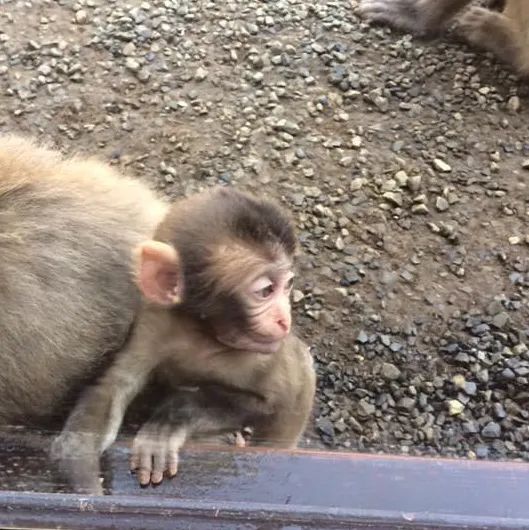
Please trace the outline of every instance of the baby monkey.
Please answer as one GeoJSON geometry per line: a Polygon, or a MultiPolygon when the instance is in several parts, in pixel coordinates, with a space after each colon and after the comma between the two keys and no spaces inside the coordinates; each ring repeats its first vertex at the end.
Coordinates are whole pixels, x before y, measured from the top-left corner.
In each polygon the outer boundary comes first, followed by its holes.
{"type": "Polygon", "coordinates": [[[529,76],[529,2],[525,0],[505,0],[501,3],[499,12],[483,7],[475,6],[465,9],[472,0],[362,0],[358,12],[372,22],[386,24],[420,35],[430,36],[447,28],[449,24],[455,20],[459,31],[467,41],[474,45],[490,51],[503,61],[512,64],[521,76],[529,76]]]}
{"type": "Polygon", "coordinates": [[[144,299],[129,340],[110,367],[96,384],[84,392],[52,447],[52,452],[77,489],[98,494],[102,491],[98,476],[99,457],[115,440],[125,412],[131,401],[149,381],[168,384],[172,391],[140,431],[133,445],[131,467],[137,471],[140,484],[159,483],[165,474],[172,476],[177,473],[179,448],[192,436],[233,432],[250,425],[255,443],[295,448],[311,412],[315,389],[315,372],[307,346],[291,332],[290,294],[294,275],[293,268],[296,240],[292,223],[278,205],[234,190],[220,188],[176,202],[156,230],[153,239],[142,243],[136,249],[136,281],[144,299]]]}

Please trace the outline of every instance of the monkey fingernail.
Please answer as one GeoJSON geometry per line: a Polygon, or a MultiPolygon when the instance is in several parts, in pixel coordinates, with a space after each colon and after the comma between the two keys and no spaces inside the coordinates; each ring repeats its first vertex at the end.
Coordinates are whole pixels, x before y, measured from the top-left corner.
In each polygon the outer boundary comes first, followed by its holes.
{"type": "Polygon", "coordinates": [[[164,473],[156,471],[158,472],[153,472],[151,476],[151,482],[154,484],[152,485],[160,484],[163,480],[163,474],[164,473]]]}
{"type": "Polygon", "coordinates": [[[151,480],[151,475],[150,471],[142,470],[138,472],[138,479],[139,483],[143,486],[148,486],[151,480]]]}

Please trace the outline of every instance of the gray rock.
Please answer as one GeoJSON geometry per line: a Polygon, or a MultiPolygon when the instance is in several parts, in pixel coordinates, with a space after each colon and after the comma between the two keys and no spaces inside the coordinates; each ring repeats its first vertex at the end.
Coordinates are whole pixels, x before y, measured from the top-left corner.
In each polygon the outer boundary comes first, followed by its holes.
{"type": "Polygon", "coordinates": [[[383,193],[383,196],[386,201],[395,206],[402,206],[403,202],[402,196],[400,193],[396,192],[385,192],[387,193],[383,193]]]}
{"type": "Polygon", "coordinates": [[[383,378],[389,381],[393,381],[398,379],[401,375],[401,371],[394,364],[388,363],[383,363],[381,367],[381,374],[383,378]]]}
{"type": "Polygon", "coordinates": [[[135,54],[136,52],[136,47],[134,43],[133,42],[129,42],[123,47],[122,51],[123,55],[127,56],[131,56],[135,54]]]}
{"type": "Polygon", "coordinates": [[[205,80],[208,77],[209,73],[205,68],[201,67],[200,67],[195,71],[194,78],[195,80],[200,82],[205,80]]]}
{"type": "Polygon", "coordinates": [[[370,416],[375,413],[376,409],[375,406],[370,403],[364,399],[363,399],[359,401],[357,411],[359,416],[363,417],[370,416]]]}
{"type": "Polygon", "coordinates": [[[442,160],[438,158],[437,158],[433,160],[433,165],[435,169],[443,173],[447,173],[452,171],[452,170],[451,166],[442,160]]]}
{"type": "Polygon", "coordinates": [[[500,403],[495,403],[493,407],[495,417],[499,419],[503,419],[507,417],[507,414],[502,404],[500,403]]]}
{"type": "Polygon", "coordinates": [[[334,438],[335,434],[333,423],[327,417],[323,417],[316,420],[316,427],[322,434],[331,438],[334,438]]]}
{"type": "Polygon", "coordinates": [[[416,400],[412,398],[408,397],[403,397],[397,402],[397,406],[400,410],[409,412],[410,411],[414,409],[416,404],[416,400]]]}
{"type": "Polygon", "coordinates": [[[492,325],[500,329],[504,328],[506,326],[510,319],[509,315],[505,312],[500,312],[493,317],[492,321],[492,325]]]}
{"type": "Polygon", "coordinates": [[[362,344],[363,344],[367,343],[369,339],[368,336],[365,331],[361,330],[358,334],[356,341],[362,344]]]}
{"type": "Polygon", "coordinates": [[[467,421],[463,423],[463,429],[466,434],[477,434],[479,431],[479,427],[476,421],[467,421]]]}
{"type": "Polygon", "coordinates": [[[472,396],[476,395],[477,391],[477,387],[476,383],[472,382],[465,382],[463,390],[467,395],[472,396]]]}
{"type": "Polygon", "coordinates": [[[361,281],[361,277],[358,273],[354,268],[350,268],[344,272],[343,277],[341,284],[345,286],[353,285],[361,281]]]}
{"type": "Polygon", "coordinates": [[[459,400],[453,399],[455,400],[449,400],[448,403],[448,410],[450,415],[453,416],[461,414],[464,411],[465,407],[463,403],[462,404],[459,400]]]}
{"type": "Polygon", "coordinates": [[[518,112],[521,106],[520,99],[518,96],[514,95],[509,98],[507,105],[508,109],[512,112],[518,112]]]}
{"type": "Polygon", "coordinates": [[[488,422],[483,428],[481,432],[481,435],[485,438],[493,439],[498,438],[501,436],[501,429],[500,425],[494,422],[488,422]]]}
{"type": "Polygon", "coordinates": [[[325,52],[325,48],[320,44],[316,42],[315,42],[311,44],[311,47],[314,52],[318,54],[321,54],[325,52]]]}
{"type": "Polygon", "coordinates": [[[129,57],[128,57],[125,62],[125,67],[129,70],[133,72],[136,72],[140,70],[141,65],[136,59],[129,57]]]}
{"type": "Polygon", "coordinates": [[[87,11],[83,9],[79,9],[75,14],[75,19],[77,24],[83,25],[87,23],[88,21],[88,15],[87,11]]]}
{"type": "Polygon", "coordinates": [[[476,447],[476,455],[478,458],[485,459],[489,457],[489,451],[488,447],[483,445],[480,445],[476,447]]]}
{"type": "Polygon", "coordinates": [[[436,200],[436,209],[441,212],[446,211],[449,207],[448,201],[443,197],[439,196],[436,200]]]}
{"type": "Polygon", "coordinates": [[[425,215],[429,213],[429,211],[428,207],[424,204],[414,204],[411,209],[412,213],[417,214],[425,215]]]}
{"type": "Polygon", "coordinates": [[[410,190],[414,192],[418,192],[420,190],[422,181],[422,177],[419,175],[414,175],[408,178],[408,186],[410,190]]]}

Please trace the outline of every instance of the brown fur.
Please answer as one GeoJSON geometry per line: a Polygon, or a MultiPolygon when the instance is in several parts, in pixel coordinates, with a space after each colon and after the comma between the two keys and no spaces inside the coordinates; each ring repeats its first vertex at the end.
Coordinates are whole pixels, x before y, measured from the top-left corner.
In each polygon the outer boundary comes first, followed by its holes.
{"type": "MultiPolygon", "coordinates": [[[[179,259],[180,279],[183,283],[182,303],[166,307],[144,303],[130,340],[98,383],[83,395],[54,446],[53,452],[78,489],[95,493],[102,492],[97,476],[99,454],[113,442],[120,427],[126,408],[152,375],[173,387],[173,394],[155,413],[152,419],[142,430],[135,444],[135,454],[139,467],[174,438],[173,459],[177,459],[177,450],[190,436],[238,430],[247,425],[253,427],[256,442],[294,448],[303,430],[311,410],[315,389],[315,374],[308,348],[293,334],[287,335],[278,352],[266,354],[227,347],[217,340],[212,331],[216,325],[244,330],[249,326],[242,292],[249,279],[261,272],[261,268],[276,270],[290,265],[295,249],[295,238],[291,223],[276,205],[230,190],[218,190],[189,198],[175,204],[155,234],[157,240],[171,245],[179,259]],[[218,249],[224,245],[235,250],[241,262],[222,262],[218,249]],[[240,285],[232,283],[236,277],[240,285]]],[[[167,462],[155,464],[154,481],[160,481],[167,462]]],[[[151,479],[151,469],[143,467],[139,480],[145,483],[151,479]]]]}
{"type": "Polygon", "coordinates": [[[443,30],[455,19],[458,23],[458,32],[473,45],[490,51],[502,60],[512,65],[521,76],[529,76],[529,2],[525,0],[507,0],[500,6],[501,12],[496,12],[491,9],[477,6],[472,6],[465,10],[472,0],[362,0],[359,10],[360,14],[373,22],[387,24],[416,34],[431,35],[443,30]]]}
{"type": "Polygon", "coordinates": [[[94,160],[64,159],[58,153],[17,137],[0,137],[0,334],[2,345],[0,352],[0,423],[30,422],[58,414],[68,397],[75,394],[85,380],[94,375],[108,353],[121,347],[126,338],[140,299],[132,277],[131,248],[151,236],[167,208],[147,187],[132,179],[120,176],[109,167],[94,160]]]}

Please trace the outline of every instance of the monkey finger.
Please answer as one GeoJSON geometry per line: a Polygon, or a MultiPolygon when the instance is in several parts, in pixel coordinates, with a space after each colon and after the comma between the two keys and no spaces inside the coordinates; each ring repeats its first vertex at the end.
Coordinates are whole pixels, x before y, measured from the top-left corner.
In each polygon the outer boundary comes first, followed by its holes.
{"type": "Polygon", "coordinates": [[[142,458],[145,458],[144,452],[152,454],[154,450],[154,441],[157,437],[148,424],[145,424],[138,432],[135,437],[132,444],[130,462],[130,466],[131,472],[141,467],[142,458]]]}
{"type": "Polygon", "coordinates": [[[243,448],[246,447],[246,441],[244,437],[240,431],[237,431],[235,434],[235,438],[234,445],[239,448],[243,448]]]}
{"type": "Polygon", "coordinates": [[[188,434],[185,428],[180,428],[173,432],[169,438],[168,445],[167,471],[169,476],[173,477],[177,474],[178,470],[179,458],[179,451],[184,444],[188,434]]]}
{"type": "Polygon", "coordinates": [[[137,471],[138,482],[140,486],[145,487],[149,485],[151,481],[151,471],[147,469],[141,468],[137,471]]]}
{"type": "Polygon", "coordinates": [[[142,454],[145,449],[146,444],[138,440],[140,439],[138,435],[134,441],[129,462],[130,471],[134,472],[138,470],[141,466],[142,454]]]}
{"type": "Polygon", "coordinates": [[[139,464],[137,472],[137,479],[141,486],[146,486],[150,483],[151,479],[151,475],[153,466],[153,451],[150,447],[146,447],[141,450],[139,458],[139,464]]]}
{"type": "Polygon", "coordinates": [[[140,486],[145,487],[149,485],[151,481],[151,470],[150,468],[140,467],[137,472],[137,479],[140,486]]]}
{"type": "Polygon", "coordinates": [[[157,450],[153,455],[152,459],[153,463],[153,468],[151,474],[151,480],[152,484],[159,484],[163,481],[164,473],[168,467],[167,452],[165,448],[160,446],[157,450]]]}
{"type": "Polygon", "coordinates": [[[163,471],[155,470],[153,470],[150,477],[150,482],[154,485],[159,485],[163,481],[164,473],[163,471]]]}
{"type": "Polygon", "coordinates": [[[164,473],[170,471],[169,460],[169,456],[171,452],[171,444],[174,438],[173,428],[171,424],[167,424],[162,426],[158,433],[158,439],[153,452],[153,469],[151,475],[151,482],[154,484],[159,484],[163,481],[164,473]]]}
{"type": "Polygon", "coordinates": [[[169,477],[173,477],[178,473],[179,454],[178,449],[169,449],[167,460],[167,473],[169,477]]]}

